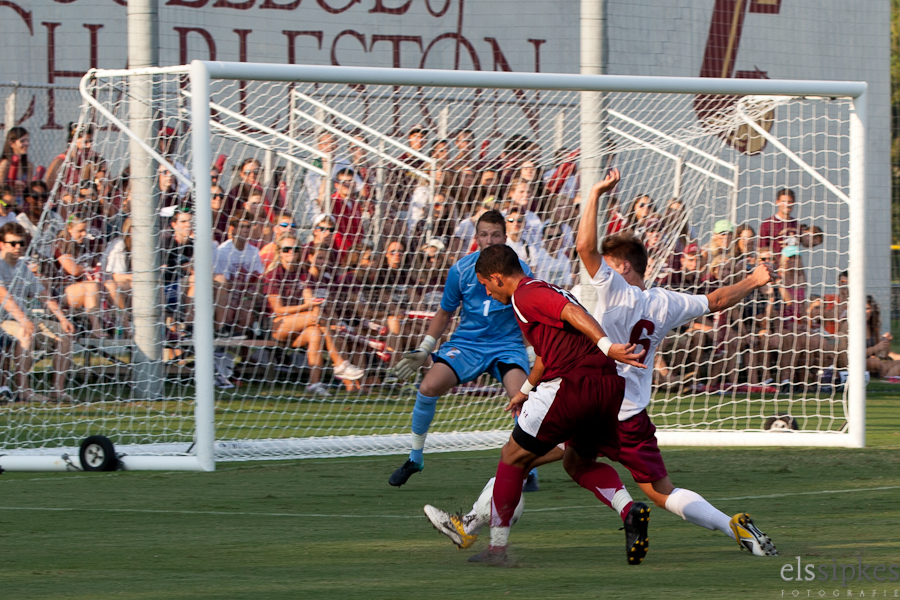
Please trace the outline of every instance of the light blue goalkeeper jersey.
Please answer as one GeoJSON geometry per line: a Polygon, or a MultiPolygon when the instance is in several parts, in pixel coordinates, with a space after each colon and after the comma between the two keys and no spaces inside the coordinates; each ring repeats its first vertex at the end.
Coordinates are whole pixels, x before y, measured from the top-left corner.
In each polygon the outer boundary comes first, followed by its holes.
{"type": "MultiPolygon", "coordinates": [[[[448,342],[480,350],[487,354],[491,354],[499,350],[524,347],[524,342],[514,314],[512,305],[505,305],[487,295],[484,285],[478,282],[474,267],[480,252],[476,252],[462,258],[450,268],[441,301],[441,308],[452,314],[462,306],[460,323],[448,342]]],[[[521,267],[529,277],[533,277],[532,270],[520,260],[521,267]]]]}

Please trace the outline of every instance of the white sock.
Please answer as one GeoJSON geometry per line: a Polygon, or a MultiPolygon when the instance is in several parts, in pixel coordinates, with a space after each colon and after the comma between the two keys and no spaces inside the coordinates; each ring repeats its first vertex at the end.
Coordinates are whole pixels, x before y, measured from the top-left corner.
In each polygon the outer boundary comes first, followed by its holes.
{"type": "Polygon", "coordinates": [[[612,508],[620,515],[625,506],[634,501],[626,489],[622,488],[616,492],[611,501],[612,508]]]}
{"type": "Polygon", "coordinates": [[[484,526],[489,524],[489,507],[491,506],[495,477],[491,477],[487,483],[473,505],[471,511],[467,514],[463,520],[466,533],[470,535],[477,535],[484,526]],[[479,511],[479,506],[484,507],[488,507],[487,518],[484,518],[484,510],[479,511]]]}
{"type": "Polygon", "coordinates": [[[730,518],[707,501],[697,493],[687,489],[677,488],[668,496],[665,507],[669,511],[692,523],[711,530],[719,530],[734,539],[734,535],[730,527],[730,518]]]}
{"type": "Polygon", "coordinates": [[[510,528],[508,527],[491,527],[491,535],[490,546],[497,547],[506,547],[508,543],[508,539],[510,528]]]}
{"type": "Polygon", "coordinates": [[[412,443],[411,450],[422,450],[424,447],[427,433],[421,434],[421,435],[413,433],[412,436],[412,443]]]}
{"type": "MultiPolygon", "coordinates": [[[[492,508],[493,492],[495,477],[492,477],[486,484],[472,508],[463,518],[463,523],[465,532],[470,535],[478,535],[483,527],[490,524],[490,517],[492,508]]],[[[525,495],[523,494],[520,498],[519,503],[515,510],[510,525],[514,525],[521,517],[524,511],[525,495]]]]}

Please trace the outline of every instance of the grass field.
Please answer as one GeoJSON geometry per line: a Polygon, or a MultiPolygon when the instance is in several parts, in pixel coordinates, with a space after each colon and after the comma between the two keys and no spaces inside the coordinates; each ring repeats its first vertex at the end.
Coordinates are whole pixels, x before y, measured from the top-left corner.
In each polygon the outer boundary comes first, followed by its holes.
{"type": "Polygon", "coordinates": [[[652,513],[650,554],[639,568],[626,565],[619,519],[568,479],[558,464],[541,468],[542,492],[528,495],[525,515],[510,535],[518,568],[498,571],[465,562],[471,551],[459,551],[429,526],[420,509],[427,502],[452,510],[467,509],[497,464],[498,452],[428,455],[426,470],[399,491],[385,482],[402,457],[222,464],[211,474],[138,472],[50,474],[7,473],[0,476],[0,599],[211,598],[736,598],[822,597],[899,597],[900,582],[853,581],[844,588],[839,581],[785,582],[780,571],[787,564],[838,565],[900,564],[900,397],[890,386],[872,385],[869,390],[867,449],[664,449],[674,483],[699,491],[728,514],[748,510],[779,547],[781,557],[760,559],[739,551],[732,540],[684,522],[657,508],[652,513]]]}

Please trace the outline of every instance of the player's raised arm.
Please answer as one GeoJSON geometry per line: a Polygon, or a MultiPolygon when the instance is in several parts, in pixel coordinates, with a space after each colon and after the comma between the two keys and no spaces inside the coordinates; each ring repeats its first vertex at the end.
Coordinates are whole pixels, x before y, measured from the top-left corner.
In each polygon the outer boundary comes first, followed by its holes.
{"type": "Polygon", "coordinates": [[[602,258],[599,248],[597,230],[597,218],[599,199],[601,195],[613,189],[620,179],[619,170],[613,168],[604,180],[596,184],[591,188],[587,202],[583,205],[581,218],[576,239],[576,251],[591,277],[600,269],[602,258]]]}
{"type": "Polygon", "coordinates": [[[738,283],[718,289],[707,295],[710,313],[728,309],[737,304],[753,291],[768,284],[775,276],[774,269],[770,263],[762,263],[755,268],[753,272],[738,283]]]}
{"type": "Polygon", "coordinates": [[[636,344],[612,344],[598,322],[580,306],[571,302],[563,308],[560,319],[568,323],[577,329],[594,343],[609,357],[619,362],[640,368],[647,368],[639,361],[646,353],[646,349],[642,349],[640,353],[635,353],[636,344]]]}

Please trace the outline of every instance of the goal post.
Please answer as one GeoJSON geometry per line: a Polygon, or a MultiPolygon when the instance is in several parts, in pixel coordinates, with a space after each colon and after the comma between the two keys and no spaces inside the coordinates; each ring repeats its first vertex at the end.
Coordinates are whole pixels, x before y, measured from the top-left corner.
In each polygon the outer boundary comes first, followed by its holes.
{"type": "MultiPolygon", "coordinates": [[[[82,324],[74,342],[72,399],[53,406],[21,402],[0,406],[0,468],[32,470],[79,469],[78,445],[86,436],[109,436],[124,468],[213,470],[217,461],[403,453],[408,449],[412,391],[389,376],[402,351],[415,348],[435,310],[447,269],[472,246],[445,223],[460,226],[481,207],[533,214],[555,234],[535,238],[531,250],[562,257],[569,249],[549,249],[551,239],[575,239],[578,161],[617,166],[623,173],[618,208],[644,195],[661,204],[655,225],[630,225],[658,239],[652,250],[647,285],[658,285],[687,250],[682,238],[706,252],[717,222],[759,224],[775,211],[775,190],[796,187],[801,224],[814,223],[822,237],[803,247],[803,280],[775,290],[784,305],[799,302],[790,290],[812,290],[830,314],[803,317],[822,326],[815,335],[777,323],[780,334],[716,322],[707,326],[702,348],[692,348],[695,330],[674,331],[661,355],[671,373],[655,384],[651,411],[662,445],[715,446],[865,446],[866,329],[865,250],[866,83],[858,82],[762,80],[363,68],[194,61],[189,65],[129,70],[92,70],[82,81],[83,108],[78,127],[93,134],[94,167],[111,183],[87,226],[110,247],[123,232],[127,183],[115,189],[132,143],[151,157],[154,167],[144,180],[170,210],[160,216],[160,230],[178,221],[178,210],[191,214],[192,254],[174,284],[166,261],[172,248],[157,247],[159,323],[144,323],[165,332],[160,349],[164,398],[140,398],[129,322],[131,306],[117,305],[113,272],[103,265],[97,314],[73,314],[82,324]],[[335,314],[314,327],[323,344],[319,359],[305,338],[276,336],[277,321],[261,282],[252,309],[220,271],[217,253],[232,232],[220,203],[251,203],[252,189],[261,189],[260,246],[277,241],[275,219],[284,213],[294,220],[291,249],[311,252],[316,224],[329,223],[343,235],[338,184],[353,188],[363,226],[357,242],[327,255],[341,265],[341,283],[324,291],[304,283],[335,314]],[[582,92],[602,94],[600,123],[610,141],[587,154],[580,141],[582,92]],[[130,86],[146,80],[154,133],[136,134],[129,121],[130,86]],[[546,177],[527,184],[530,201],[517,209],[511,188],[528,162],[546,177]],[[437,158],[439,143],[455,153],[456,134],[471,137],[471,159],[437,158]],[[91,340],[96,315],[116,331],[110,340],[91,340]],[[394,243],[402,250],[401,274],[384,275],[394,243]],[[750,379],[783,372],[794,378],[785,388],[750,379]],[[842,271],[848,272],[847,291],[831,295],[842,271]],[[241,187],[255,169],[261,183],[241,187]],[[366,374],[342,379],[351,367],[366,374]],[[412,130],[429,140],[405,139],[412,130]],[[815,357],[801,365],[791,356],[815,357]],[[240,326],[241,311],[253,314],[240,326]]],[[[508,435],[499,383],[487,375],[442,397],[426,447],[430,452],[498,447],[508,435]]],[[[43,220],[74,213],[72,195],[84,195],[83,175],[57,181],[43,220]]],[[[27,252],[36,263],[54,242],[38,233],[27,252]]],[[[72,146],[63,169],[84,170],[84,151],[72,146]]],[[[736,254],[714,260],[711,249],[706,270],[736,268],[736,254]]],[[[615,216],[609,204],[599,219],[605,229],[615,216]]],[[[50,386],[47,354],[40,383],[50,386]]],[[[58,294],[71,282],[55,281],[58,294]]]]}

